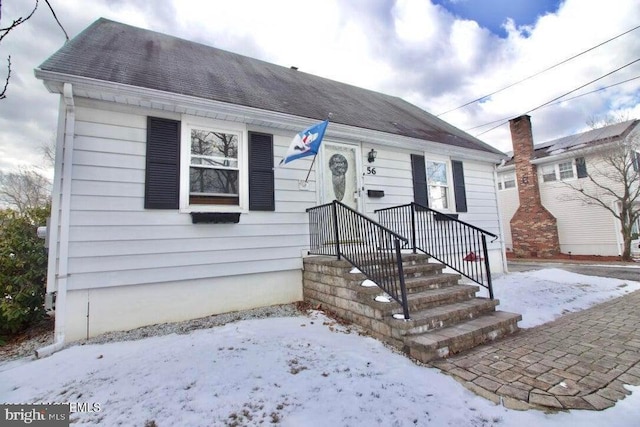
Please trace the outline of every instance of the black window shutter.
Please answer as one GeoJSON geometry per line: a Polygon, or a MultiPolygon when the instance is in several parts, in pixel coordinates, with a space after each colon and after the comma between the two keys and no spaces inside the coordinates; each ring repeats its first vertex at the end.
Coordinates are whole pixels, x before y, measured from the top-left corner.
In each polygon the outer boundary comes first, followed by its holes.
{"type": "Polygon", "coordinates": [[[466,193],[464,175],[463,163],[460,161],[455,161],[451,160],[454,185],[454,189],[456,208],[456,212],[467,212],[467,208],[466,193]]]}
{"type": "Polygon", "coordinates": [[[425,207],[428,207],[427,183],[425,161],[424,156],[411,154],[411,161],[413,184],[414,202],[425,207]]]}
{"type": "Polygon", "coordinates": [[[152,117],[148,117],[147,124],[147,140],[145,186],[145,200],[144,205],[145,209],[179,209],[180,131],[180,121],[152,117]]]}
{"type": "Polygon", "coordinates": [[[249,209],[259,211],[275,211],[275,203],[273,141],[273,136],[268,134],[249,132],[249,209]]]}
{"type": "Polygon", "coordinates": [[[577,175],[578,178],[584,178],[588,176],[586,163],[584,157],[580,157],[575,159],[577,175]]]}

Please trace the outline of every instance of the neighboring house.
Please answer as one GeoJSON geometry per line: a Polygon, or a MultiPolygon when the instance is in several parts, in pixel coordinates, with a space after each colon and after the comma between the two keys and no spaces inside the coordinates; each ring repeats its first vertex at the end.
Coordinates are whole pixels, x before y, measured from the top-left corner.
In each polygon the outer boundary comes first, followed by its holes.
{"type": "MultiPolygon", "coordinates": [[[[578,199],[578,193],[569,187],[569,183],[577,188],[595,189],[587,177],[589,172],[607,170],[602,160],[602,155],[619,141],[636,138],[640,131],[639,120],[632,120],[534,145],[531,133],[531,126],[528,115],[511,121],[511,128],[514,152],[511,158],[499,166],[497,174],[498,197],[507,251],[512,251],[519,256],[546,256],[558,251],[566,254],[612,256],[621,255],[622,239],[620,223],[609,211],[596,205],[586,204],[578,199]]],[[[614,208],[615,200],[603,194],[603,199],[614,208]]],[[[610,182],[610,188],[621,189],[620,182],[610,182]]]]}
{"type": "MultiPolygon", "coordinates": [[[[60,96],[47,292],[56,292],[56,335],[59,342],[79,339],[109,331],[302,300],[302,258],[310,247],[307,208],[336,199],[375,219],[374,210],[411,202],[415,196],[436,208],[498,235],[500,230],[494,177],[496,164],[504,155],[484,143],[403,100],[199,44],[100,18],[34,70],[50,92],[60,96]],[[317,161],[309,157],[275,168],[297,132],[332,115],[317,161]],[[334,154],[340,154],[341,165],[329,164],[334,154]],[[425,175],[432,171],[423,182],[412,178],[425,175]]],[[[492,271],[502,272],[503,248],[500,240],[488,244],[492,271]]]]}

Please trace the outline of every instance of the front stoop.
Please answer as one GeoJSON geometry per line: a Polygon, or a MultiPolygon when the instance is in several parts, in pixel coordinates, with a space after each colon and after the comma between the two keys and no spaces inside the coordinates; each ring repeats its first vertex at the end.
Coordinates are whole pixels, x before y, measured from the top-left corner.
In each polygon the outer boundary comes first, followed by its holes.
{"type": "Polygon", "coordinates": [[[519,314],[497,311],[498,300],[474,297],[480,287],[473,285],[460,284],[460,275],[443,273],[444,265],[430,262],[428,256],[421,254],[402,254],[411,320],[395,319],[393,315],[402,313],[402,306],[394,301],[387,303],[375,301],[375,297],[384,293],[380,288],[360,286],[366,277],[360,272],[351,273],[355,268],[347,261],[325,256],[304,257],[303,286],[304,300],[315,306],[320,306],[358,325],[368,331],[372,336],[395,346],[414,358],[423,362],[446,357],[517,332],[519,328],[517,324],[522,318],[519,314]]]}

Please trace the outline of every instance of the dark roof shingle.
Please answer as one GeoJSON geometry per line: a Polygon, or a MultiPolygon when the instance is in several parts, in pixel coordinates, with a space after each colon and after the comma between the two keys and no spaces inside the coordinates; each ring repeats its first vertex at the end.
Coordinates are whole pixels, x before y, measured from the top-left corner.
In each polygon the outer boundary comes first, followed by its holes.
{"type": "Polygon", "coordinates": [[[503,154],[481,141],[411,104],[399,98],[364,89],[171,36],[130,26],[101,18],[61,48],[40,66],[41,70],[84,77],[197,97],[321,120],[332,112],[332,122],[497,154],[503,154]]]}

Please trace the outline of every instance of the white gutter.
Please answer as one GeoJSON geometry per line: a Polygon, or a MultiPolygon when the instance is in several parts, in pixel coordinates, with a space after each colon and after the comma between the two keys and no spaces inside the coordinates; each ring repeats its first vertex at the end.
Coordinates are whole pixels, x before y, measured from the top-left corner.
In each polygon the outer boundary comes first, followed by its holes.
{"type": "Polygon", "coordinates": [[[47,292],[51,293],[56,291],[57,258],[58,258],[58,244],[60,217],[61,189],[62,181],[62,161],[65,133],[66,107],[64,97],[61,95],[59,105],[59,112],[55,151],[54,162],[54,179],[52,193],[52,198],[50,220],[47,230],[49,234],[48,265],[47,274],[47,292]]]}
{"type": "MultiPolygon", "coordinates": [[[[45,357],[59,350],[64,346],[65,340],[66,301],[67,293],[68,263],[69,235],[70,209],[72,169],[72,162],[75,126],[75,108],[71,83],[65,83],[63,89],[63,96],[65,107],[65,128],[62,143],[56,149],[56,171],[61,171],[60,178],[62,183],[58,183],[58,188],[61,192],[61,197],[57,197],[59,205],[59,210],[52,214],[52,222],[55,215],[56,219],[56,235],[59,221],[60,233],[59,237],[58,272],[55,276],[57,292],[55,310],[55,339],[53,344],[36,350],[34,355],[38,358],[45,357]],[[64,151],[64,158],[60,166],[58,158],[64,151]]],[[[56,247],[56,240],[52,240],[50,246],[56,247]]],[[[53,262],[55,267],[55,258],[53,262]]]]}

